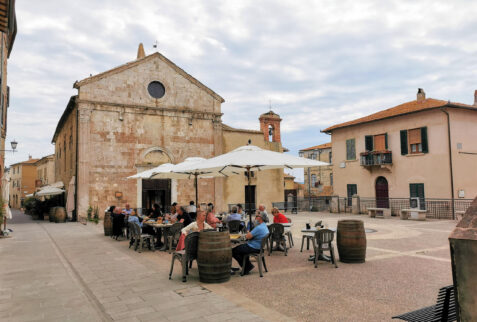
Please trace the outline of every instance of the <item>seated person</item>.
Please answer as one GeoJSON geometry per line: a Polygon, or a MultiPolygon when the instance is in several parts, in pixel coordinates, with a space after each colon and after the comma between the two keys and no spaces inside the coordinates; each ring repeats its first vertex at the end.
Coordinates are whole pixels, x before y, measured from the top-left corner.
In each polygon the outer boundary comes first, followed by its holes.
{"type": "Polygon", "coordinates": [[[215,218],[214,209],[214,205],[211,203],[209,203],[207,207],[207,210],[206,221],[211,227],[215,229],[217,225],[220,221],[216,216],[215,218]]]}
{"type": "Polygon", "coordinates": [[[182,234],[186,235],[190,233],[191,232],[196,232],[201,231],[205,229],[212,229],[212,227],[205,222],[206,216],[206,215],[205,211],[201,210],[200,209],[197,213],[197,220],[194,222],[185,227],[181,230],[182,234]]]}
{"type": "Polygon", "coordinates": [[[177,214],[176,207],[175,205],[171,205],[170,212],[170,214],[167,214],[165,217],[165,219],[170,220],[172,222],[176,222],[177,220],[177,214]]]}
{"type": "Polygon", "coordinates": [[[184,226],[188,226],[191,222],[192,224],[192,220],[186,211],[186,209],[182,206],[178,206],[177,209],[177,221],[183,223],[184,226]]]}
{"type": "Polygon", "coordinates": [[[129,203],[127,203],[126,202],[125,207],[122,211],[122,213],[126,215],[130,215],[133,210],[130,207],[129,203]]]}
{"type": "Polygon", "coordinates": [[[141,227],[143,226],[142,222],[137,215],[135,211],[132,211],[130,215],[129,214],[128,222],[137,223],[141,227]]]}
{"type": "Polygon", "coordinates": [[[260,204],[257,213],[260,213],[264,222],[267,223],[269,222],[268,214],[266,210],[266,207],[262,204],[260,204]]]}
{"type": "Polygon", "coordinates": [[[287,220],[286,216],[279,212],[280,211],[276,208],[273,208],[272,210],[272,214],[274,217],[273,222],[276,223],[288,223],[288,218],[287,220]]]}
{"type": "Polygon", "coordinates": [[[206,217],[206,214],[204,210],[198,210],[197,213],[197,220],[188,225],[181,230],[181,235],[177,244],[176,250],[179,251],[184,249],[185,245],[185,238],[189,233],[193,232],[197,232],[201,231],[205,229],[211,229],[212,227],[208,225],[205,221],[206,217]]]}
{"type": "Polygon", "coordinates": [[[237,213],[241,215],[243,221],[244,220],[245,220],[246,215],[243,210],[243,206],[240,204],[235,205],[237,206],[237,213]]]}
{"type": "MultiPolygon", "coordinates": [[[[256,218],[257,224],[251,232],[247,233],[246,238],[249,241],[245,244],[242,244],[232,249],[232,255],[235,260],[242,266],[244,256],[248,254],[260,252],[261,244],[262,240],[269,232],[268,228],[261,215],[257,213],[256,218]]],[[[247,275],[254,267],[251,263],[248,257],[247,258],[244,269],[244,275],[247,275]]]]}
{"type": "Polygon", "coordinates": [[[238,209],[235,205],[233,208],[232,206],[232,210],[231,214],[228,215],[225,221],[227,224],[230,221],[234,220],[238,220],[241,221],[242,219],[241,215],[237,213],[238,209]]]}
{"type": "Polygon", "coordinates": [[[143,219],[146,220],[151,219],[155,219],[157,220],[158,218],[163,216],[161,210],[160,205],[156,203],[154,205],[153,203],[152,209],[151,209],[147,212],[147,216],[143,219]]]}

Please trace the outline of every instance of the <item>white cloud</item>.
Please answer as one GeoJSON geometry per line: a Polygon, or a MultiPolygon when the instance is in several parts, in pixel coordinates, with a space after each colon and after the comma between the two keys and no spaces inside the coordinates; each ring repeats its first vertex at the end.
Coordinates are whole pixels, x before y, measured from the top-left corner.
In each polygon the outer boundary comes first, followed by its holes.
{"type": "Polygon", "coordinates": [[[79,2],[51,0],[46,2],[36,1],[17,2],[18,34],[9,63],[8,81],[12,94],[9,112],[8,137],[17,139],[22,153],[7,157],[7,164],[18,161],[30,152],[38,157],[53,150],[49,141],[70,96],[76,92],[72,87],[73,82],[122,64],[135,58],[138,43],[143,41],[147,54],[152,52],[152,44],[158,40],[158,50],[195,77],[225,98],[223,121],[232,126],[259,129],[258,116],[267,110],[271,99],[273,110],[282,116],[283,144],[292,151],[328,140],[319,130],[336,123],[359,117],[414,99],[417,88],[422,86],[429,97],[471,103],[476,87],[474,71],[477,67],[477,19],[475,15],[477,4],[466,1],[422,1],[336,0],[228,1],[124,0],[84,1],[79,2]]]}

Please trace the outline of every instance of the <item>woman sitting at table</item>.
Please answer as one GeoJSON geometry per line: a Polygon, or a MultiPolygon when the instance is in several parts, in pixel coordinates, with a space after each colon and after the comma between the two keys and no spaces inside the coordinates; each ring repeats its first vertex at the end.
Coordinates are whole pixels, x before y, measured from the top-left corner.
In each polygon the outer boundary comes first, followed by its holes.
{"type": "Polygon", "coordinates": [[[207,207],[206,223],[215,229],[218,222],[219,224],[220,220],[215,216],[214,211],[214,205],[211,203],[209,203],[207,207]]]}
{"type": "Polygon", "coordinates": [[[185,238],[189,233],[202,231],[206,229],[212,229],[212,227],[208,225],[205,221],[206,217],[206,212],[203,210],[197,210],[197,216],[196,221],[183,228],[181,231],[181,235],[178,242],[176,250],[180,250],[184,249],[185,245],[185,238]]]}
{"type": "Polygon", "coordinates": [[[273,221],[275,223],[288,223],[288,220],[284,214],[280,213],[278,209],[277,208],[273,208],[272,210],[272,214],[274,218],[273,221]]]}

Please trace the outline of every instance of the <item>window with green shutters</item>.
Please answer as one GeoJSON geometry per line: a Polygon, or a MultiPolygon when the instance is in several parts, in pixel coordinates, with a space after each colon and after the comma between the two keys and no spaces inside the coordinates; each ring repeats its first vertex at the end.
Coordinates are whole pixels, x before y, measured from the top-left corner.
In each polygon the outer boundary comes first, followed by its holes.
{"type": "Polygon", "coordinates": [[[354,138],[346,140],[346,159],[349,160],[355,160],[356,158],[355,143],[355,139],[354,138]]]}
{"type": "Polygon", "coordinates": [[[400,130],[401,151],[401,155],[427,153],[429,152],[428,143],[427,127],[423,127],[419,128],[404,130],[400,130]]]}

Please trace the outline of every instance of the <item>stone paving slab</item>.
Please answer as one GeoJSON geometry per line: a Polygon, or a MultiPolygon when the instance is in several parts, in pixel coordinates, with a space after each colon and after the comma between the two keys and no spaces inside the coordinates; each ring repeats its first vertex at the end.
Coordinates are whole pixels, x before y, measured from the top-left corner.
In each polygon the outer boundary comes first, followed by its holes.
{"type": "Polygon", "coordinates": [[[14,237],[0,241],[0,252],[5,274],[0,275],[0,310],[3,321],[193,321],[235,320],[264,321],[262,318],[212,292],[195,292],[200,285],[196,282],[182,283],[178,277],[179,264],[175,270],[175,280],[169,281],[168,274],[170,261],[157,265],[138,253],[111,239],[98,234],[98,227],[84,226],[78,223],[57,224],[31,221],[24,215],[14,212],[15,218],[19,218],[19,223],[10,223],[10,227],[14,230],[14,237]],[[189,296],[183,297],[174,291],[195,288],[189,296]]]}

